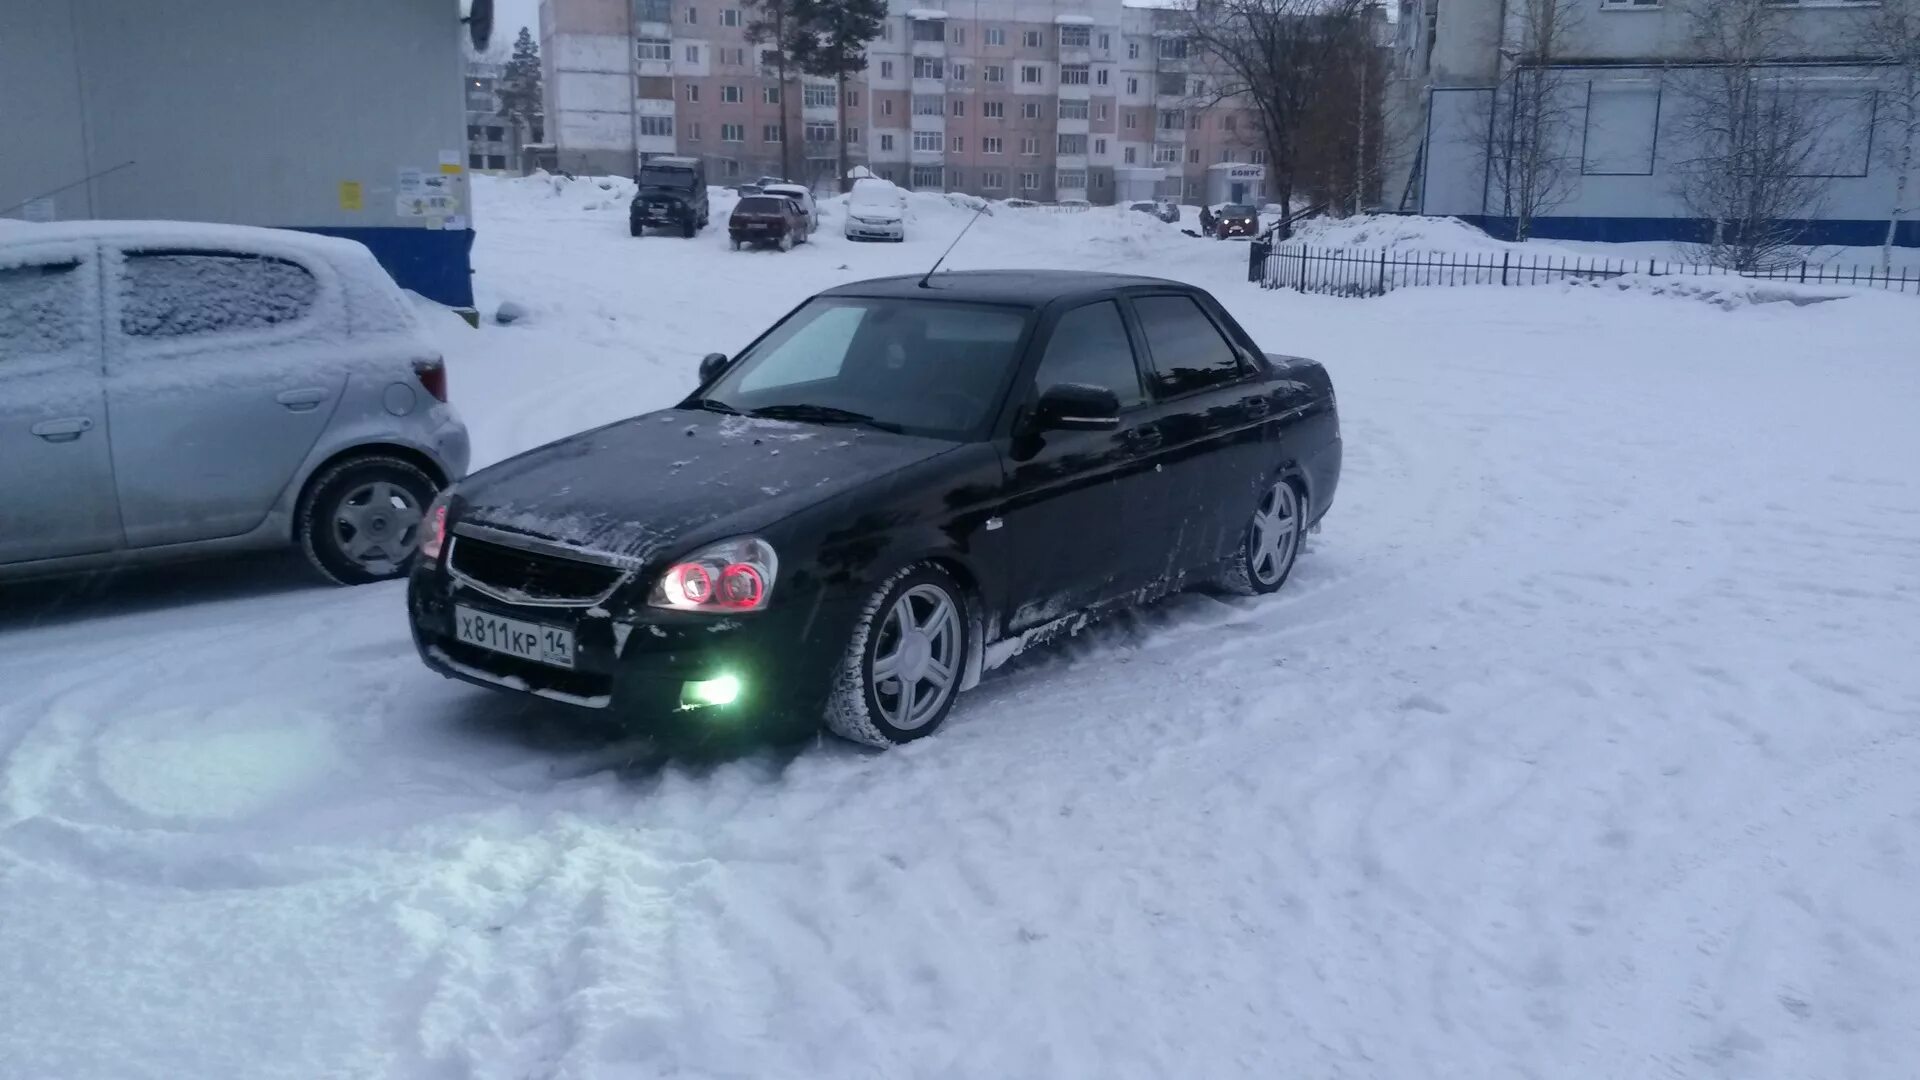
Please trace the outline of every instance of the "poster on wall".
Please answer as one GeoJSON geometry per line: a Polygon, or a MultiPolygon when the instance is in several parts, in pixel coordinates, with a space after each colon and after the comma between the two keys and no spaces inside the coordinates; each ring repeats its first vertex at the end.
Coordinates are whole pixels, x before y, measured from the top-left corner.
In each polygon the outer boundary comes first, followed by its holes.
{"type": "Polygon", "coordinates": [[[459,209],[459,200],[453,189],[452,177],[441,172],[417,168],[400,168],[397,173],[396,194],[396,212],[399,216],[416,218],[441,217],[456,213],[459,209]]]}

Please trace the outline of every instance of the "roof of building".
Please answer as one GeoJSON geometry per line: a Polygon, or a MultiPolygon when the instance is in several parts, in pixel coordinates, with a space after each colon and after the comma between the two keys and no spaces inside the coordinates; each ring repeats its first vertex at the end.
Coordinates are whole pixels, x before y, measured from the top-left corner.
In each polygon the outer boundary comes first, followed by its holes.
{"type": "Polygon", "coordinates": [[[849,283],[824,291],[821,295],[844,296],[934,298],[1037,307],[1061,299],[1145,286],[1170,287],[1186,290],[1191,286],[1163,279],[1132,275],[1079,271],[1009,269],[943,272],[934,273],[924,290],[920,286],[923,275],[913,274],[849,283]]]}

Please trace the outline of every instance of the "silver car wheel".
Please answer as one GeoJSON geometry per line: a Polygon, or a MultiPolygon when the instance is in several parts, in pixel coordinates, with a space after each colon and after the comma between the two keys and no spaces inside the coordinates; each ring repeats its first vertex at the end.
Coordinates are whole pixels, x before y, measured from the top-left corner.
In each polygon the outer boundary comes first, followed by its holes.
{"type": "Polygon", "coordinates": [[[1273,485],[1253,517],[1248,556],[1248,568],[1256,580],[1265,585],[1271,585],[1282,577],[1291,565],[1300,536],[1300,512],[1298,496],[1291,484],[1283,481],[1273,485]]]}
{"type": "Polygon", "coordinates": [[[413,495],[400,486],[386,481],[372,481],[351,489],[336,507],[332,522],[333,537],[341,553],[368,573],[383,576],[397,573],[418,547],[424,510],[413,495]]]}
{"type": "Polygon", "coordinates": [[[901,595],[888,612],[879,629],[870,670],[876,702],[883,719],[894,728],[904,731],[916,730],[935,718],[955,689],[961,667],[962,636],[957,605],[944,589],[932,584],[919,584],[901,595]]]}

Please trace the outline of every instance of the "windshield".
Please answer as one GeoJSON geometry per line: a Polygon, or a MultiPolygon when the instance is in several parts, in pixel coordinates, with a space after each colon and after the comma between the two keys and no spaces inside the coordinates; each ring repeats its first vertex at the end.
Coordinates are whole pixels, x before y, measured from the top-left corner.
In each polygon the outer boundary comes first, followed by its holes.
{"type": "Polygon", "coordinates": [[[1031,312],[1026,309],[938,300],[832,297],[810,301],[744,354],[701,400],[705,404],[744,413],[789,411],[800,405],[852,414],[880,426],[944,438],[964,438],[987,423],[1010,378],[1031,312]]]}
{"type": "Polygon", "coordinates": [[[1256,212],[1252,206],[1241,204],[1231,204],[1224,207],[1222,212],[1224,216],[1239,217],[1253,217],[1256,212]]]}
{"type": "Polygon", "coordinates": [[[658,187],[689,190],[694,187],[695,175],[694,170],[665,168],[646,168],[641,171],[640,184],[644,187],[658,187]]]}

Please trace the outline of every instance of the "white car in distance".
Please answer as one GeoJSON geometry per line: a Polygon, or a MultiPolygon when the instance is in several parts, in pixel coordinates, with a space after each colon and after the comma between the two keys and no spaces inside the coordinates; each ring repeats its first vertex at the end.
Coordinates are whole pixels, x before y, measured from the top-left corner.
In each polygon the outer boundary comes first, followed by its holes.
{"type": "Polygon", "coordinates": [[[864,177],[855,181],[848,198],[844,235],[853,240],[887,240],[898,242],[904,241],[905,192],[887,179],[864,177]]]}

